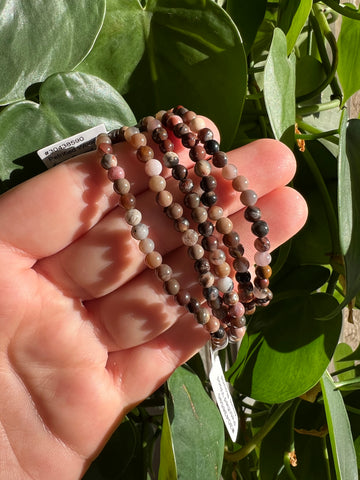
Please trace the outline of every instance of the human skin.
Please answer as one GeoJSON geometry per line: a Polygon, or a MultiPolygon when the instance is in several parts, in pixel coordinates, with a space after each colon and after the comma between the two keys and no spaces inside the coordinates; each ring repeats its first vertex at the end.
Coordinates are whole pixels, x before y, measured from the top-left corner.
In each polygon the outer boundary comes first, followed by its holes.
{"type": "MultiPolygon", "coordinates": [[[[166,295],[159,280],[144,266],[144,259],[123,218],[123,210],[117,206],[118,198],[99,163],[98,155],[93,152],[70,160],[20,185],[0,197],[0,480],[73,480],[81,477],[126,413],[158,388],[178,366],[184,363],[208,341],[209,335],[186,311],[166,295]]],[[[229,153],[229,162],[236,164],[240,173],[246,176],[259,197],[258,205],[270,227],[270,238],[273,250],[294,235],[304,224],[308,212],[304,200],[296,191],[286,186],[295,173],[295,161],[291,152],[282,144],[273,140],[260,140],[229,153]]],[[[147,177],[128,144],[115,145],[115,150],[137,197],[137,204],[158,250],[177,274],[183,287],[198,293],[192,263],[170,221],[155,204],[152,192],[147,191],[147,177]]],[[[248,258],[254,255],[253,237],[242,215],[240,202],[230,183],[218,177],[219,204],[230,217],[240,235],[248,258]]],[[[179,152],[182,163],[193,166],[184,149],[179,152]]],[[[177,198],[181,198],[174,179],[167,182],[177,198]]],[[[206,122],[216,132],[215,125],[206,122]]]]}

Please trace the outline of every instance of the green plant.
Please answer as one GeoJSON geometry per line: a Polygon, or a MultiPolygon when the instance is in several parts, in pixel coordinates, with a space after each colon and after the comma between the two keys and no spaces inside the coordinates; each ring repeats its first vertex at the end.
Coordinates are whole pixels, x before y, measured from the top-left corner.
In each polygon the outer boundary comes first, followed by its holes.
{"type": "Polygon", "coordinates": [[[39,171],[37,165],[25,160],[28,153],[102,122],[110,129],[179,102],[209,116],[219,125],[225,149],[237,147],[262,137],[278,138],[294,150],[299,166],[293,185],[307,198],[310,218],[302,231],[275,253],[273,284],[274,300],[269,308],[253,315],[238,354],[230,348],[222,356],[241,424],[237,444],[225,436],[221,419],[209,395],[211,390],[200,354],[174,373],[165,387],[128,414],[84,479],[147,478],[193,478],[256,479],[357,479],[360,437],[359,374],[356,363],[360,358],[360,347],[353,351],[347,344],[338,344],[344,307],[358,308],[360,299],[360,229],[359,225],[360,195],[357,184],[360,173],[360,119],[347,120],[346,102],[360,87],[360,12],[350,5],[341,5],[336,0],[314,1],[229,0],[218,3],[212,0],[80,0],[76,2],[56,1],[23,2],[4,0],[1,5],[0,42],[8,49],[0,60],[0,174],[2,191],[39,171]],[[338,40],[334,36],[331,26],[340,15],[343,19],[338,40]],[[153,452],[161,435],[159,465],[155,466],[153,452]],[[16,29],[6,13],[16,4],[16,29]],[[326,369],[333,358],[336,370],[331,376],[326,369]]]}

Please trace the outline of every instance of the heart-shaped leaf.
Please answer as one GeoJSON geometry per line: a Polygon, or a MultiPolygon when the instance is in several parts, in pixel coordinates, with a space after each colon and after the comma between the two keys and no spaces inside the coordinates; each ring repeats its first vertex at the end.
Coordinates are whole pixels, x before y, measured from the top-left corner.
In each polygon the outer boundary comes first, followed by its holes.
{"type": "Polygon", "coordinates": [[[212,0],[148,0],[143,8],[139,1],[127,0],[107,0],[107,13],[103,28],[91,53],[78,68],[82,71],[96,75],[104,79],[125,96],[138,118],[155,113],[160,109],[166,109],[180,103],[200,114],[211,116],[221,130],[223,149],[229,148],[237,131],[246,92],[246,79],[247,65],[242,40],[236,27],[226,12],[212,0]]]}
{"type": "Polygon", "coordinates": [[[74,1],[60,0],[53,2],[46,0],[29,1],[11,0],[3,0],[0,5],[0,43],[3,47],[0,58],[0,104],[5,104],[24,99],[25,91],[31,84],[42,81],[53,73],[72,70],[89,52],[102,26],[105,14],[105,0],[78,0],[74,1]]]}
{"type": "MultiPolygon", "coordinates": [[[[21,165],[24,170],[25,177],[37,173],[35,160],[33,165],[18,160],[14,165],[15,160],[52,143],[99,124],[104,123],[108,130],[127,124],[137,123],[130,109],[122,97],[108,84],[102,80],[93,76],[75,72],[64,74],[56,74],[48,78],[41,86],[39,95],[41,104],[29,101],[24,101],[13,104],[4,109],[0,114],[0,143],[2,147],[0,153],[0,177],[3,183],[3,188],[12,186],[12,181],[5,183],[15,169],[21,165]]],[[[14,172],[15,176],[20,172],[14,172]]]]}

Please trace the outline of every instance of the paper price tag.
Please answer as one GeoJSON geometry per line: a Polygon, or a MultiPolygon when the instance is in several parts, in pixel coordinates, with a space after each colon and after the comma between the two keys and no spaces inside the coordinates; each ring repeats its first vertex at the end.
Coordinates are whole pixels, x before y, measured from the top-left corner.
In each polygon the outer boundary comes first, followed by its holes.
{"type": "Polygon", "coordinates": [[[209,378],[211,383],[218,407],[228,432],[232,441],[235,442],[237,437],[239,420],[231,395],[228,388],[228,385],[225,379],[220,360],[216,352],[215,353],[211,352],[212,366],[209,374],[209,378]]]}
{"type": "Polygon", "coordinates": [[[51,168],[56,165],[68,159],[94,149],[95,147],[95,138],[101,133],[106,133],[106,129],[104,124],[101,124],[60,141],[54,143],[37,151],[37,153],[47,168],[51,168]]]}

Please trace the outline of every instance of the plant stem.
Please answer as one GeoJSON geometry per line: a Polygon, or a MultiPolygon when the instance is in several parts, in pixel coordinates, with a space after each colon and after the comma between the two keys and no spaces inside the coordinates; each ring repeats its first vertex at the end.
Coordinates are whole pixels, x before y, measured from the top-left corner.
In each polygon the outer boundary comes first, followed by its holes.
{"type": "Polygon", "coordinates": [[[335,99],[328,102],[312,104],[313,105],[307,105],[302,107],[298,107],[296,113],[300,116],[304,116],[317,113],[323,111],[325,111],[340,107],[341,103],[339,99],[335,99]]]}
{"type": "Polygon", "coordinates": [[[293,399],[280,405],[276,410],[264,424],[260,430],[251,438],[249,442],[240,449],[235,452],[230,452],[226,450],[224,455],[226,460],[230,461],[235,462],[239,461],[244,458],[252,452],[262,440],[271,430],[276,424],[280,419],[285,412],[289,409],[293,402],[293,399]]]}
{"type": "Polygon", "coordinates": [[[325,138],[329,136],[336,135],[338,132],[337,128],[333,130],[330,130],[328,131],[311,134],[295,134],[295,139],[311,140],[315,140],[321,138],[325,138]]]}
{"type": "Polygon", "coordinates": [[[331,474],[329,458],[327,446],[326,441],[326,436],[325,436],[320,440],[322,440],[322,444],[324,457],[326,468],[326,476],[327,480],[331,480],[331,474]]]}
{"type": "Polygon", "coordinates": [[[327,293],[331,295],[334,293],[338,279],[340,275],[336,270],[333,270],[330,276],[327,287],[326,292],[327,293]]]}
{"type": "Polygon", "coordinates": [[[358,20],[360,20],[360,14],[359,10],[354,9],[345,5],[340,4],[339,1],[333,0],[324,0],[325,5],[326,4],[335,11],[346,17],[358,20]]]}
{"type": "MultiPolygon", "coordinates": [[[[310,132],[310,134],[317,135],[322,133],[322,131],[317,129],[311,125],[299,119],[297,119],[297,123],[299,128],[306,131],[310,132]]],[[[338,145],[339,141],[339,138],[335,136],[327,136],[326,139],[331,142],[337,145],[338,145]]]]}

